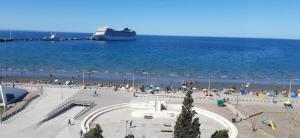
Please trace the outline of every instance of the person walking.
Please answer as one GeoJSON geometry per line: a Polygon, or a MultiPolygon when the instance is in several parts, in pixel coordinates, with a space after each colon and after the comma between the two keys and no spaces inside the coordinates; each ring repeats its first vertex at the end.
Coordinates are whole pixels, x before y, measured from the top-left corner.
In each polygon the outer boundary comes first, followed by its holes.
{"type": "Polygon", "coordinates": [[[83,131],[81,129],[79,133],[80,135],[81,138],[83,135],[83,131]]]}
{"type": "Polygon", "coordinates": [[[132,119],[130,122],[130,128],[132,128],[132,119]]]}
{"type": "Polygon", "coordinates": [[[71,126],[71,121],[72,120],[68,119],[68,126],[71,126]]]}

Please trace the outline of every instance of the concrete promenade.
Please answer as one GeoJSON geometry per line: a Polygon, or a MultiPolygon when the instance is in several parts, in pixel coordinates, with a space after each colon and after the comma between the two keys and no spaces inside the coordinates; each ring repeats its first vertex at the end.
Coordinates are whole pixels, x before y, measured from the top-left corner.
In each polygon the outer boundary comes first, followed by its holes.
{"type": "MultiPolygon", "coordinates": [[[[124,92],[98,91],[98,95],[94,97],[94,90],[85,90],[74,88],[67,87],[63,88],[56,87],[43,87],[43,94],[39,97],[31,102],[25,109],[1,124],[0,127],[0,137],[4,137],[17,138],[21,137],[30,138],[34,137],[39,138],[44,137],[48,138],[59,137],[63,138],[70,137],[74,138],[79,137],[80,125],[81,119],[90,112],[96,109],[107,106],[123,102],[129,102],[132,95],[124,92]],[[76,120],[72,120],[74,116],[84,108],[82,107],[76,106],[56,117],[38,126],[38,122],[44,119],[48,113],[63,103],[71,100],[92,101],[96,103],[96,106],[90,110],[81,117],[76,120]],[[72,125],[68,127],[68,119],[71,119],[72,125]]],[[[22,87],[34,91],[36,87],[26,87],[22,87]]]]}
{"type": "MultiPolygon", "coordinates": [[[[155,95],[149,94],[137,94],[138,97],[133,97],[133,94],[125,91],[112,91],[111,88],[97,88],[97,93],[95,96],[94,93],[95,89],[91,89],[83,90],[81,86],[63,86],[63,89],[59,86],[49,85],[43,87],[43,91],[42,95],[34,100],[23,110],[11,118],[1,124],[0,125],[0,137],[19,138],[19,137],[30,138],[34,137],[39,138],[51,138],[55,137],[60,138],[79,138],[80,126],[81,122],[85,116],[96,110],[104,107],[121,103],[125,103],[137,101],[156,100],[166,100],[167,103],[181,104],[185,93],[160,93],[155,95]],[[50,111],[70,100],[91,101],[96,103],[97,105],[74,121],[72,118],[84,108],[82,107],[76,106],[56,117],[40,125],[37,125],[39,121],[43,120],[50,111]],[[72,124],[71,126],[68,126],[68,119],[71,119],[72,124]]],[[[245,137],[253,137],[264,138],[274,136],[278,137],[279,136],[284,137],[289,134],[283,129],[287,129],[284,124],[289,125],[288,121],[281,120],[280,118],[285,116],[276,117],[277,113],[268,113],[257,118],[257,127],[260,131],[252,132],[251,127],[251,120],[246,120],[235,124],[238,130],[238,137],[244,138],[245,137]],[[261,119],[268,117],[274,119],[280,129],[275,132],[271,131],[269,127],[261,125],[261,119]]],[[[266,111],[270,112],[273,110],[277,112],[285,112],[288,110],[281,108],[282,101],[275,104],[271,103],[272,98],[264,98],[252,96],[239,96],[239,99],[243,99],[239,103],[238,109],[243,115],[247,116],[258,111],[266,111]],[[254,110],[256,106],[260,110],[254,110]]],[[[211,111],[220,115],[231,121],[235,114],[234,108],[236,95],[229,96],[232,107],[217,107],[215,101],[216,103],[217,96],[210,97],[206,97],[201,93],[193,93],[195,100],[195,107],[202,108],[211,111]]],[[[37,91],[35,85],[29,85],[20,87],[28,89],[30,91],[37,91]]],[[[294,105],[297,112],[299,108],[298,101],[294,105]]],[[[300,128],[296,126],[291,131],[297,132],[300,128]]],[[[207,128],[203,122],[203,129],[207,128]]],[[[103,128],[107,128],[109,126],[103,126],[103,128]]]]}

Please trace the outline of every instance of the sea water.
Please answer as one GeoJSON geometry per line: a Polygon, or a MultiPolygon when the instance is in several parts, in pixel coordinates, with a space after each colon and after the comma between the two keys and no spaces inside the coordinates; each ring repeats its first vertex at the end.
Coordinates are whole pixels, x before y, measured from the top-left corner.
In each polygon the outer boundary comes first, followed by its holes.
{"type": "MultiPolygon", "coordinates": [[[[51,74],[55,74],[63,76],[76,76],[80,75],[83,68],[89,77],[100,78],[119,78],[130,77],[133,73],[136,78],[177,79],[202,79],[207,80],[208,76],[216,80],[250,80],[273,81],[285,81],[294,78],[300,78],[300,40],[270,39],[240,38],[170,36],[160,36],[138,35],[135,41],[105,41],[83,40],[61,41],[44,41],[38,40],[26,41],[0,42],[0,61],[1,76],[8,75],[13,75],[18,76],[26,74],[40,76],[51,74]]],[[[33,32],[15,31],[12,33],[14,38],[29,38],[40,39],[45,36],[50,36],[50,32],[33,32]]],[[[74,37],[87,38],[91,36],[91,33],[57,33],[57,37],[74,37]]],[[[9,36],[8,31],[1,31],[0,38],[9,36]]]]}

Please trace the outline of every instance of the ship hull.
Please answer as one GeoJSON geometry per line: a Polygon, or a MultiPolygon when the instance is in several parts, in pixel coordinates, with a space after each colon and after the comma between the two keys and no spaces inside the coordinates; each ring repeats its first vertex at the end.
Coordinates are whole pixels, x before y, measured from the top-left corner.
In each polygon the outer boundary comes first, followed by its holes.
{"type": "Polygon", "coordinates": [[[114,41],[123,40],[135,40],[135,36],[114,36],[100,35],[94,35],[95,40],[101,40],[99,41],[104,40],[114,41]]]}

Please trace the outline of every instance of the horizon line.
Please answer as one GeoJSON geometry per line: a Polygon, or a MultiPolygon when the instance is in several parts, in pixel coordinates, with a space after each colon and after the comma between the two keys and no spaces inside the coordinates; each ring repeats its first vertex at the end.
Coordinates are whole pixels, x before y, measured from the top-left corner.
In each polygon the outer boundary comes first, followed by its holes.
{"type": "MultiPolygon", "coordinates": [[[[274,37],[270,37],[248,36],[223,36],[205,35],[180,35],[160,34],[138,34],[136,35],[149,36],[168,36],[173,37],[171,36],[178,37],[203,37],[220,38],[233,38],[250,39],[270,39],[287,40],[292,40],[299,41],[300,39],[300,38],[290,38],[274,37]]],[[[68,33],[80,33],[93,34],[93,32],[89,32],[73,31],[58,31],[40,30],[30,30],[22,29],[18,30],[12,29],[0,29],[0,31],[19,31],[36,32],[49,32],[68,33]]]]}

